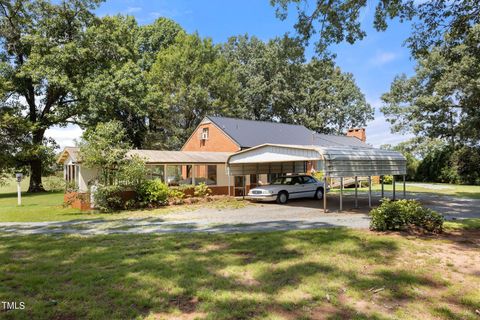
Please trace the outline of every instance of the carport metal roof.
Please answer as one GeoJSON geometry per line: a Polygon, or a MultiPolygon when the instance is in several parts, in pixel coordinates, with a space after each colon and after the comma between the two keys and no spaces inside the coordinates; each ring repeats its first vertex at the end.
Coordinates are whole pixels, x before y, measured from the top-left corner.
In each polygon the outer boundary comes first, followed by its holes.
{"type": "Polygon", "coordinates": [[[366,147],[345,146],[333,147],[308,146],[296,145],[264,144],[238,152],[229,156],[227,162],[230,171],[233,175],[276,172],[271,170],[280,164],[282,170],[279,172],[284,172],[284,167],[295,169],[289,172],[297,172],[301,168],[299,164],[305,161],[316,161],[321,160],[325,161],[325,175],[332,177],[370,176],[393,175],[406,175],[406,159],[401,153],[393,151],[366,147]]]}

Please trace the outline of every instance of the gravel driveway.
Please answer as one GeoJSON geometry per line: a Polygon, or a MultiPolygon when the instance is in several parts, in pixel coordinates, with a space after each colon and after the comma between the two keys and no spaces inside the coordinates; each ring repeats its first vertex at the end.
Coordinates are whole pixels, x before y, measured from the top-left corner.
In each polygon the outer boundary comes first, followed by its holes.
{"type": "MultiPolygon", "coordinates": [[[[98,234],[151,233],[198,232],[250,232],[335,227],[368,228],[369,224],[368,209],[368,202],[364,193],[359,200],[359,209],[352,209],[354,205],[353,195],[349,194],[344,196],[343,212],[338,212],[338,195],[328,194],[328,202],[329,212],[324,213],[322,208],[323,202],[312,200],[297,200],[291,201],[286,205],[280,205],[272,203],[262,204],[252,204],[240,209],[225,209],[205,208],[195,211],[177,212],[157,217],[159,218],[106,220],[101,219],[60,222],[0,223],[0,232],[22,234],[57,234],[62,233],[92,235],[98,234]]],[[[443,214],[448,219],[480,218],[480,200],[422,194],[410,194],[406,197],[418,199],[427,206],[443,214]]],[[[380,194],[374,194],[374,205],[378,204],[380,194]]]]}

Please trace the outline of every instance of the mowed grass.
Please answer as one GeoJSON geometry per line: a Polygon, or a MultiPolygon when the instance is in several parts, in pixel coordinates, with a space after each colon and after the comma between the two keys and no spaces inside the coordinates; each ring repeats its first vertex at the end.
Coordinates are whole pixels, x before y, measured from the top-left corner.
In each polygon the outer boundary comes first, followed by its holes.
{"type": "Polygon", "coordinates": [[[146,218],[153,217],[183,210],[195,210],[203,206],[219,208],[241,208],[248,204],[244,201],[238,201],[234,199],[225,198],[211,203],[176,206],[168,206],[150,210],[132,210],[113,213],[101,213],[97,211],[82,211],[64,206],[63,199],[64,192],[62,191],[33,194],[27,193],[28,185],[28,181],[24,180],[22,183],[22,206],[17,206],[16,182],[10,181],[7,184],[0,187],[0,222],[25,222],[58,221],[100,219],[112,220],[116,219],[137,218],[146,218]]]}
{"type": "Polygon", "coordinates": [[[25,301],[26,309],[0,313],[0,318],[9,319],[275,319],[478,319],[475,309],[480,309],[480,253],[477,230],[465,230],[459,225],[452,235],[419,237],[397,234],[382,234],[344,229],[329,229],[265,233],[231,234],[119,235],[86,237],[74,236],[3,236],[0,243],[0,301],[25,301]]]}
{"type": "MultiPolygon", "coordinates": [[[[410,193],[421,193],[441,195],[460,197],[465,198],[480,199],[480,186],[474,185],[461,185],[437,183],[425,183],[407,182],[406,191],[410,193]]],[[[398,196],[401,196],[403,189],[403,183],[396,181],[396,191],[398,196]]],[[[393,189],[393,185],[384,184],[384,191],[391,192],[393,189]]],[[[381,184],[374,184],[372,187],[372,191],[381,191],[381,184]]],[[[359,192],[368,192],[368,187],[364,188],[358,188],[359,192]]],[[[354,192],[354,188],[345,188],[344,192],[354,192]]],[[[333,192],[339,192],[339,188],[334,188],[333,192]]]]}

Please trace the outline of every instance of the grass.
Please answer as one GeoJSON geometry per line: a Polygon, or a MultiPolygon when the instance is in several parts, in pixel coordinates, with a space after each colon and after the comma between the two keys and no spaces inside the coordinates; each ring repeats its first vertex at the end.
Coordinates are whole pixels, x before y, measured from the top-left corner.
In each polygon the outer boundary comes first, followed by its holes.
{"type": "Polygon", "coordinates": [[[100,213],[96,211],[81,211],[77,209],[67,208],[63,206],[63,191],[34,194],[30,194],[25,192],[28,188],[28,181],[24,180],[22,183],[22,206],[17,206],[16,182],[10,181],[5,185],[0,187],[0,222],[29,222],[52,221],[64,221],[82,219],[105,219],[110,220],[130,218],[146,218],[153,217],[183,210],[194,210],[203,207],[212,207],[221,209],[230,208],[240,208],[246,205],[246,201],[239,201],[232,199],[224,199],[208,203],[177,206],[163,207],[157,209],[147,210],[122,211],[117,213],[100,213]]]}
{"type": "MultiPolygon", "coordinates": [[[[425,183],[407,182],[406,190],[410,193],[422,193],[442,195],[452,196],[464,198],[480,199],[480,186],[474,185],[458,185],[438,183],[425,183]]],[[[403,182],[396,182],[396,193],[400,196],[403,191],[403,182]]],[[[372,191],[381,191],[381,184],[372,185],[372,191]]],[[[393,189],[393,185],[384,185],[385,191],[391,192],[393,189]]],[[[354,192],[354,188],[347,188],[343,190],[346,192],[354,192]]],[[[358,190],[361,192],[368,192],[368,188],[359,188],[358,190]]],[[[333,192],[339,192],[339,188],[335,188],[333,192]]]]}
{"type": "Polygon", "coordinates": [[[478,240],[479,230],[464,230],[458,227],[456,235],[421,237],[407,236],[400,234],[382,234],[338,228],[317,230],[243,234],[231,234],[119,235],[86,237],[74,236],[3,236],[0,245],[0,301],[25,301],[26,310],[0,312],[1,317],[7,319],[172,319],[192,319],[196,318],[219,319],[306,319],[315,318],[338,319],[478,319],[475,310],[480,308],[480,276],[478,272],[479,246],[463,240],[469,231],[478,240]]]}
{"type": "Polygon", "coordinates": [[[448,221],[444,223],[444,227],[448,230],[469,230],[480,229],[480,219],[461,219],[463,220],[448,221]]]}

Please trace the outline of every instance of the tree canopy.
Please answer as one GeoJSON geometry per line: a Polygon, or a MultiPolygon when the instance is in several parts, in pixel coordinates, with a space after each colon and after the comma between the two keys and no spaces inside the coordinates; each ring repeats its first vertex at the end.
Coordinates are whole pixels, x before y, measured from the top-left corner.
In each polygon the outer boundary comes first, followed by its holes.
{"type": "Polygon", "coordinates": [[[373,118],[373,110],[356,84],[352,74],[342,72],[338,66],[331,60],[323,60],[313,59],[307,62],[304,53],[304,49],[299,42],[286,36],[282,38],[276,38],[265,43],[255,37],[239,36],[230,38],[228,42],[223,46],[223,53],[233,66],[234,72],[240,85],[238,109],[248,118],[256,120],[270,120],[275,119],[281,122],[304,125],[317,132],[342,134],[346,129],[357,126],[363,126],[373,118]]]}
{"type": "Polygon", "coordinates": [[[6,116],[13,116],[15,120],[11,131],[16,140],[14,153],[19,156],[17,160],[29,165],[31,174],[29,192],[43,191],[41,176],[44,158],[44,150],[48,143],[44,135],[46,129],[54,125],[64,125],[75,120],[85,110],[83,104],[78,101],[79,92],[84,85],[94,67],[84,30],[96,19],[91,11],[96,7],[99,1],[95,0],[86,0],[64,1],[58,5],[47,1],[0,1],[0,98],[2,118],[2,123],[6,116]]]}
{"type": "Polygon", "coordinates": [[[389,21],[396,18],[401,21],[412,20],[412,32],[406,41],[414,56],[418,56],[427,52],[431,47],[441,45],[445,33],[450,33],[454,39],[464,39],[473,25],[480,23],[480,7],[477,0],[429,0],[425,1],[403,0],[386,0],[370,2],[363,0],[317,0],[313,1],[307,0],[270,0],[271,5],[276,8],[277,17],[283,20],[287,18],[289,11],[295,10],[297,14],[297,22],[294,26],[301,41],[306,44],[318,34],[315,44],[317,52],[322,55],[329,54],[328,49],[330,45],[346,41],[351,44],[366,37],[366,33],[361,24],[361,12],[369,5],[374,5],[375,9],[374,20],[374,28],[378,31],[387,30],[389,21]]]}
{"type": "Polygon", "coordinates": [[[179,149],[205,114],[302,124],[315,131],[341,133],[349,127],[363,125],[372,118],[373,110],[366,102],[352,75],[344,72],[331,60],[306,60],[302,43],[287,36],[266,41],[246,36],[231,37],[226,44],[214,44],[212,39],[186,33],[175,21],[161,17],[150,24],[139,25],[133,17],[123,15],[96,17],[94,11],[101,0],[66,0],[59,2],[44,0],[0,0],[0,147],[8,152],[0,156],[0,172],[13,168],[28,169],[30,176],[29,192],[43,191],[41,178],[54,156],[55,142],[44,135],[50,127],[77,124],[88,132],[110,119],[123,129],[126,144],[136,148],[179,149]]]}
{"type": "Polygon", "coordinates": [[[453,147],[457,144],[478,144],[480,140],[480,87],[478,83],[480,76],[480,25],[475,25],[464,41],[451,45],[451,38],[447,34],[445,44],[435,47],[423,58],[419,60],[414,74],[411,78],[404,75],[397,76],[391,86],[390,91],[382,96],[384,104],[381,110],[392,125],[393,132],[410,132],[420,136],[444,139],[453,147]]]}

